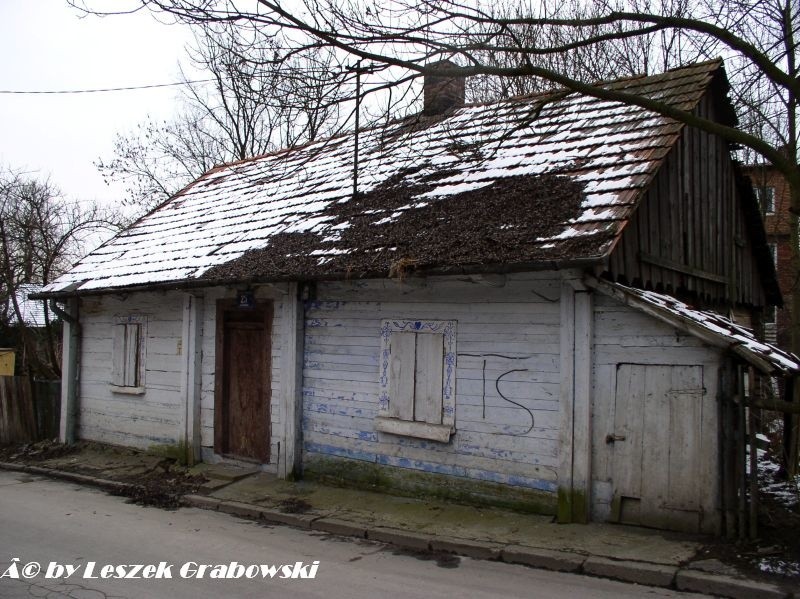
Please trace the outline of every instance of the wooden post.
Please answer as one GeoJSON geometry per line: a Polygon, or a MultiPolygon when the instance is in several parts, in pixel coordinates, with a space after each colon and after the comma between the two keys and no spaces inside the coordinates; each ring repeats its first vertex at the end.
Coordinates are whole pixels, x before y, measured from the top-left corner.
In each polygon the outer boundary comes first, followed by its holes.
{"type": "Polygon", "coordinates": [[[574,376],[575,356],[574,351],[575,341],[574,314],[575,297],[574,288],[565,280],[561,285],[560,306],[560,417],[557,520],[561,523],[568,523],[572,521],[572,461],[574,436],[573,427],[574,405],[574,376]]]}
{"type": "MultiPolygon", "coordinates": [[[[751,406],[747,408],[749,444],[749,509],[748,521],[749,523],[748,533],[751,540],[757,539],[758,533],[757,519],[758,513],[758,465],[754,408],[751,406]]],[[[755,372],[751,366],[749,380],[751,391],[751,396],[756,387],[754,378],[755,372]]]]}
{"type": "Polygon", "coordinates": [[[720,378],[719,396],[720,440],[720,482],[722,510],[723,515],[725,536],[730,540],[736,537],[736,468],[735,419],[734,415],[735,405],[733,398],[736,391],[735,386],[735,368],[731,376],[731,368],[729,364],[721,369],[720,378]]]}
{"type": "MultiPolygon", "coordinates": [[[[789,479],[794,478],[800,471],[799,463],[800,461],[800,415],[795,414],[788,414],[784,419],[784,436],[786,440],[785,446],[787,454],[786,457],[786,469],[789,479]]],[[[796,406],[800,406],[800,384],[798,384],[798,379],[796,376],[792,378],[792,388],[791,401],[796,406]]]]}
{"type": "Polygon", "coordinates": [[[182,351],[183,351],[181,389],[183,421],[179,437],[185,442],[186,462],[191,465],[201,461],[200,417],[201,413],[201,356],[203,309],[203,298],[189,294],[185,294],[183,302],[182,351]]]}
{"type": "Polygon", "coordinates": [[[587,523],[590,518],[591,496],[592,430],[592,380],[593,304],[591,291],[578,289],[575,294],[574,397],[573,432],[574,436],[573,446],[572,485],[572,522],[587,523]]]}
{"type": "Polygon", "coordinates": [[[565,278],[562,284],[561,297],[561,335],[560,339],[561,399],[560,405],[561,417],[558,501],[558,522],[588,522],[590,517],[591,491],[592,428],[591,421],[592,397],[592,348],[593,308],[592,295],[577,278],[565,278]]]}
{"type": "Polygon", "coordinates": [[[283,312],[281,338],[281,413],[283,428],[283,437],[278,466],[278,476],[287,479],[294,479],[300,476],[302,464],[302,431],[301,427],[302,409],[302,384],[304,325],[304,311],[302,302],[298,299],[298,284],[292,281],[288,286],[287,294],[283,303],[283,312]]]}
{"type": "Polygon", "coordinates": [[[738,535],[740,539],[745,540],[747,533],[747,528],[746,524],[747,514],[746,504],[747,482],[745,471],[746,458],[745,453],[745,410],[744,404],[745,400],[744,395],[745,390],[743,382],[743,375],[741,367],[737,367],[737,386],[738,390],[737,399],[737,414],[736,423],[737,427],[736,444],[736,452],[738,507],[738,535]]]}
{"type": "Polygon", "coordinates": [[[62,369],[61,392],[61,412],[59,438],[62,443],[72,444],[76,441],[79,409],[78,404],[79,398],[78,391],[79,379],[80,326],[78,318],[79,299],[72,298],[67,301],[66,312],[70,318],[64,319],[63,328],[62,369]]]}

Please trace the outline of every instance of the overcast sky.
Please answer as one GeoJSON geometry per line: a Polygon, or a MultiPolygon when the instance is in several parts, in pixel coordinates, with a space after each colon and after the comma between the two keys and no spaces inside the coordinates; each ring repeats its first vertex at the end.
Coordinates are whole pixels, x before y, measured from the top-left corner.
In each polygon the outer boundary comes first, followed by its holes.
{"type": "MultiPolygon", "coordinates": [[[[178,81],[178,64],[190,35],[185,27],[160,23],[148,13],[107,17],[83,16],[64,0],[0,0],[0,90],[31,91],[91,89],[167,83],[178,81]]],[[[105,185],[93,162],[100,158],[111,158],[115,133],[131,130],[149,114],[157,118],[167,118],[175,111],[177,87],[151,90],[83,94],[32,95],[0,94],[0,166],[26,170],[44,178],[48,177],[69,197],[83,200],[96,199],[106,202],[118,201],[122,191],[105,185]]]]}

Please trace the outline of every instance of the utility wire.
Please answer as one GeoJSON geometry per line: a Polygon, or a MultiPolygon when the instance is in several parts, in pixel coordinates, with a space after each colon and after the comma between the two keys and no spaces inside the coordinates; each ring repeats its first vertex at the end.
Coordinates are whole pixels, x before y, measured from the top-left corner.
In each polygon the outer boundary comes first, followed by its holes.
{"type": "Polygon", "coordinates": [[[182,82],[178,82],[159,84],[154,84],[139,86],[135,86],[108,88],[69,90],[46,90],[42,91],[34,90],[0,90],[0,94],[76,94],[140,90],[184,85],[188,84],[203,83],[214,81],[213,79],[207,79],[203,80],[198,80],[182,82]]]}

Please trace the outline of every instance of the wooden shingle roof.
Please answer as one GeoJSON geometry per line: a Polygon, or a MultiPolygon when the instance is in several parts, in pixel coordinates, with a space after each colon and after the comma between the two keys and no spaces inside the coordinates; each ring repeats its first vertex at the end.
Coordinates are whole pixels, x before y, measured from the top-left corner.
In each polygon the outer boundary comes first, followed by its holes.
{"type": "MultiPolygon", "coordinates": [[[[372,276],[385,276],[399,264],[434,270],[500,265],[564,264],[603,259],[611,250],[625,223],[683,128],[681,124],[638,107],[562,92],[463,107],[436,117],[415,117],[359,132],[358,193],[354,194],[353,159],[356,136],[352,133],[213,169],[154,211],[85,257],[45,291],[51,295],[178,283],[372,276]]],[[[722,64],[714,60],[654,76],[630,78],[601,84],[665,101],[691,110],[707,91],[722,64]]]]}

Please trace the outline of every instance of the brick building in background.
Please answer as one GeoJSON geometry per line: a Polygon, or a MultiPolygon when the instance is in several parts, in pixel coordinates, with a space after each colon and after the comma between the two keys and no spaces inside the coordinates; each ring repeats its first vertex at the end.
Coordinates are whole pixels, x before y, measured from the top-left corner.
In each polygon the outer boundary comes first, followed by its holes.
{"type": "Polygon", "coordinates": [[[784,303],[784,307],[775,309],[768,308],[765,317],[765,336],[767,341],[775,343],[787,350],[790,346],[791,296],[792,288],[796,283],[796,278],[791,269],[790,212],[790,189],[784,177],[777,169],[769,165],[753,165],[744,167],[744,171],[751,179],[756,196],[760,203],[769,245],[775,261],[780,288],[784,303]]]}

